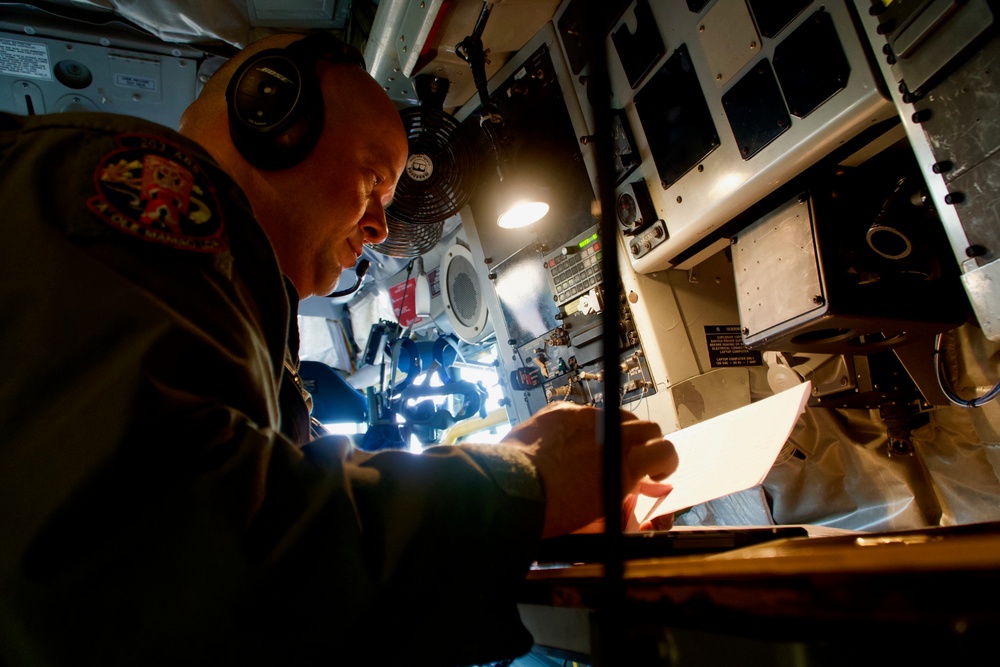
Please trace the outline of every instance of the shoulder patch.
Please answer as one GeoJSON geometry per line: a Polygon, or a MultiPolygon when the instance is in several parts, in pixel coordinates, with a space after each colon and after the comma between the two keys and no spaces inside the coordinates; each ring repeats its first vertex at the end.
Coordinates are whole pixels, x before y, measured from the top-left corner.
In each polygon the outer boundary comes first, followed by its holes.
{"type": "Polygon", "coordinates": [[[221,211],[215,190],[204,171],[184,149],[161,138],[149,135],[124,134],[116,137],[116,148],[101,159],[94,174],[96,195],[88,199],[88,208],[113,227],[142,239],[185,250],[208,253],[218,253],[228,248],[221,211]]]}

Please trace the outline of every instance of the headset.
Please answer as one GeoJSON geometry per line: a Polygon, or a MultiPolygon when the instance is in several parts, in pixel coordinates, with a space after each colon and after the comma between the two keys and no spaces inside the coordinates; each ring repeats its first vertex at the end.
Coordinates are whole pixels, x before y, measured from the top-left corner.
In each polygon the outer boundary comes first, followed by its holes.
{"type": "Polygon", "coordinates": [[[316,69],[318,60],[356,65],[366,70],[364,58],[359,50],[326,32],[316,32],[283,48],[266,50],[249,57],[237,70],[230,80],[226,95],[231,139],[242,155],[253,165],[263,170],[278,170],[288,168],[300,162],[313,150],[322,132],[324,117],[322,93],[316,69]]]}

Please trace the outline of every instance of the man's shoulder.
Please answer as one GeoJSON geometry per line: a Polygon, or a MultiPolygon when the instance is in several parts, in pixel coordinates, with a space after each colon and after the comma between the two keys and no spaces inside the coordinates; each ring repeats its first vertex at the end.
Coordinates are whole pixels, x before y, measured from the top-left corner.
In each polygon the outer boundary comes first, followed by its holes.
{"type": "Polygon", "coordinates": [[[201,146],[171,129],[143,119],[104,112],[85,112],[26,116],[4,115],[0,122],[0,153],[13,164],[32,164],[23,177],[9,176],[8,197],[30,196],[37,200],[59,198],[64,214],[51,224],[63,227],[72,238],[103,238],[111,231],[175,249],[216,255],[229,249],[229,221],[235,215],[245,227],[252,218],[230,178],[201,146]],[[32,194],[19,194],[18,178],[32,194]],[[95,215],[78,215],[86,209],[95,215]]]}
{"type": "Polygon", "coordinates": [[[173,129],[142,118],[115,113],[103,112],[78,112],[56,113],[26,116],[0,112],[0,131],[52,136],[52,132],[60,130],[98,139],[103,136],[111,139],[123,135],[130,135],[154,137],[179,146],[191,153],[201,161],[214,162],[208,153],[199,145],[173,129]]]}

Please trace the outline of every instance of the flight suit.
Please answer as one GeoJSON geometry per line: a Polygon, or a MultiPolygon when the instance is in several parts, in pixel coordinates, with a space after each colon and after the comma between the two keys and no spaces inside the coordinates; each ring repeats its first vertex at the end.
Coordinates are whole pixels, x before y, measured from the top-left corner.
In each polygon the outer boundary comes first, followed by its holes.
{"type": "Polygon", "coordinates": [[[96,113],[22,117],[0,114],[0,490],[0,664],[338,664],[346,654],[364,656],[347,664],[466,664],[519,655],[532,641],[516,613],[516,594],[540,535],[545,510],[540,481],[525,454],[505,445],[438,447],[419,455],[395,451],[367,455],[335,435],[310,441],[308,408],[286,371],[296,368],[295,295],[241,191],[198,145],[171,131],[135,118],[96,113]]]}

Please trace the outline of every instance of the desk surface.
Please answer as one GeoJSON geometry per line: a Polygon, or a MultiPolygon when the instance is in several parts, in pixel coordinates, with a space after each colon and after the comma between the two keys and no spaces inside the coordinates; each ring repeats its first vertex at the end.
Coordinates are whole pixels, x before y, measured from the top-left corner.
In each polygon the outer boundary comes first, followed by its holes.
{"type": "Polygon", "coordinates": [[[611,601],[633,622],[644,621],[717,631],[724,628],[753,635],[807,640],[860,632],[884,634],[889,630],[917,631],[943,636],[964,636],[972,632],[995,639],[1000,626],[1000,523],[901,532],[829,537],[788,538],[718,554],[626,561],[620,589],[609,586],[601,564],[581,564],[530,571],[521,601],[528,604],[554,607],[600,609],[611,601]]]}

